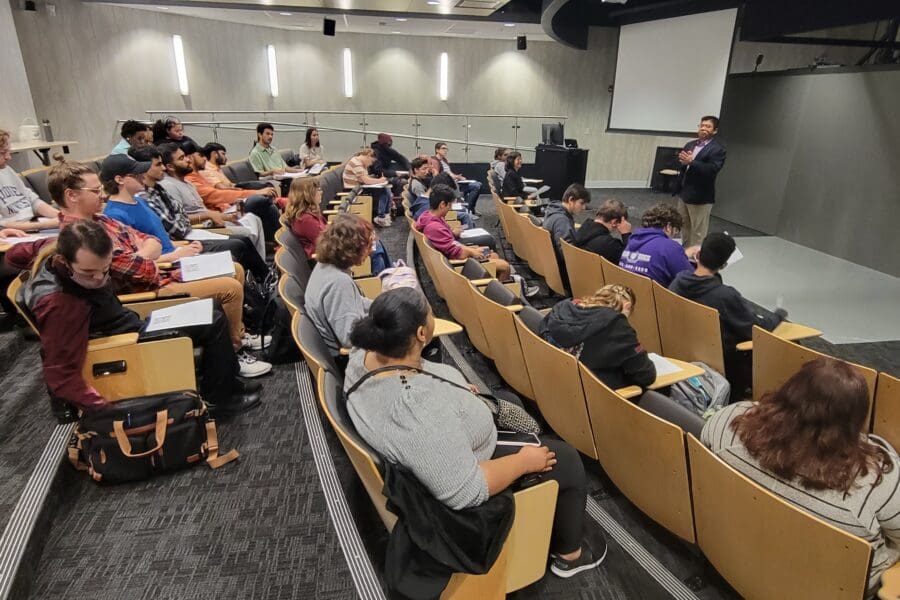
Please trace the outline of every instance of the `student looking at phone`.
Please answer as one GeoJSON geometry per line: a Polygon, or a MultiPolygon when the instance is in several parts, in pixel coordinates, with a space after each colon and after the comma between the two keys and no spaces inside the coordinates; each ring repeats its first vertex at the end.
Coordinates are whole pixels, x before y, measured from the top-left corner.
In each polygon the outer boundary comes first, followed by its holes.
{"type": "Polygon", "coordinates": [[[400,288],[380,294],[370,307],[368,315],[356,322],[350,336],[353,348],[345,374],[348,413],[358,432],[385,460],[405,467],[440,501],[455,511],[483,504],[525,475],[536,474],[539,480],[555,479],[559,484],[550,547],[552,573],[565,578],[598,566],[606,556],[606,542],[598,536],[593,549],[584,541],[586,482],[580,455],[566,442],[541,434],[541,446],[497,445],[497,431],[491,411],[456,368],[421,359],[422,349],[433,339],[434,317],[425,296],[418,289],[400,288]]]}

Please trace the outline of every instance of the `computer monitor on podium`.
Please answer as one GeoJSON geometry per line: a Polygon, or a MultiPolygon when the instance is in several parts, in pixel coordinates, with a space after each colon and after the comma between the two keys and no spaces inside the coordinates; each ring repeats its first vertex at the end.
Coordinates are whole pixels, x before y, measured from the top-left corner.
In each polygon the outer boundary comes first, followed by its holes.
{"type": "Polygon", "coordinates": [[[542,143],[548,145],[563,146],[565,141],[564,134],[564,127],[562,123],[544,123],[542,126],[542,143]]]}

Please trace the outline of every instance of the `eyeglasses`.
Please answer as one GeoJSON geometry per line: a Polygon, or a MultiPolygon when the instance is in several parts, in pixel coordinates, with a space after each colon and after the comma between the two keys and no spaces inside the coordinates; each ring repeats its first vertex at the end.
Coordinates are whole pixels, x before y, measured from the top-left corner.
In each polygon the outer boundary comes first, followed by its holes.
{"type": "Polygon", "coordinates": [[[86,191],[99,195],[102,193],[103,189],[102,184],[101,186],[90,188],[87,187],[75,188],[74,189],[82,191],[86,191]]]}

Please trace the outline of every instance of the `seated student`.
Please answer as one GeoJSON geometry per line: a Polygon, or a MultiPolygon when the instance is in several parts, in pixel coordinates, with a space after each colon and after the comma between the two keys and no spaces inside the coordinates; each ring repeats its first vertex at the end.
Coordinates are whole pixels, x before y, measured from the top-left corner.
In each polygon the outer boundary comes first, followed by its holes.
{"type": "Polygon", "coordinates": [[[494,159],[490,164],[490,168],[497,176],[501,184],[504,179],[506,174],[506,160],[510,152],[509,148],[499,147],[494,151],[494,159]]]}
{"type": "Polygon", "coordinates": [[[758,403],[745,401],[727,406],[712,416],[702,430],[701,441],[721,459],[749,479],[816,517],[870,543],[874,550],[869,571],[869,595],[874,595],[882,573],[897,562],[900,550],[900,461],[894,448],[878,436],[869,434],[869,403],[867,382],[856,369],[846,363],[823,357],[807,363],[778,389],[763,396],[758,403]]]}
{"type": "Polygon", "coordinates": [[[318,164],[327,164],[324,158],[324,153],[320,141],[319,133],[317,128],[311,127],[306,130],[304,142],[299,149],[298,156],[301,162],[301,168],[308,169],[318,164]]]}
{"type": "Polygon", "coordinates": [[[320,185],[319,178],[297,178],[292,181],[288,197],[288,202],[282,217],[282,222],[302,245],[307,258],[311,260],[315,252],[316,244],[321,234],[326,228],[328,224],[326,219],[321,210],[322,191],[320,185]]]}
{"type": "Polygon", "coordinates": [[[668,288],[674,292],[684,297],[717,310],[719,314],[722,342],[725,358],[726,376],[736,392],[743,394],[752,384],[752,352],[740,352],[734,347],[739,343],[752,340],[752,328],[755,324],[771,332],[788,314],[783,308],[772,312],[751,306],[736,289],[723,283],[720,272],[726,265],[736,247],[734,239],[725,233],[712,233],[705,238],[697,255],[697,267],[692,271],[684,271],[678,274],[668,288]]]}
{"type": "Polygon", "coordinates": [[[377,177],[384,176],[391,183],[393,196],[399,196],[408,179],[411,168],[409,160],[392,147],[393,143],[392,135],[384,133],[379,133],[376,140],[370,146],[375,153],[376,159],[370,169],[370,173],[377,177]],[[397,171],[406,171],[407,175],[399,175],[397,171]]]}
{"type": "Polygon", "coordinates": [[[57,228],[59,224],[57,220],[58,211],[43,200],[29,188],[25,184],[16,172],[8,164],[11,159],[11,153],[10,134],[0,128],[0,227],[25,231],[37,231],[43,229],[57,228]],[[44,221],[36,220],[37,216],[49,219],[44,221]]]}
{"type": "Polygon", "coordinates": [[[175,205],[180,205],[187,214],[192,224],[210,224],[216,227],[227,227],[234,233],[248,236],[261,257],[266,258],[265,238],[262,222],[258,216],[252,213],[241,214],[236,210],[225,213],[209,209],[205,205],[196,188],[185,180],[186,175],[192,172],[191,164],[184,152],[178,144],[164,144],[158,147],[163,165],[165,169],[165,174],[155,187],[148,187],[147,192],[148,199],[154,206],[154,194],[166,193],[175,205]]]}
{"type": "Polygon", "coordinates": [[[269,176],[302,171],[298,168],[288,166],[279,152],[272,145],[274,134],[274,125],[264,122],[257,125],[257,141],[250,153],[249,160],[255,172],[260,176],[269,176]]]}
{"type": "MultiPolygon", "coordinates": [[[[375,153],[370,147],[359,151],[346,162],[342,177],[344,187],[350,189],[363,185],[383,184],[387,182],[386,177],[372,177],[368,170],[375,161],[375,153]]],[[[381,227],[388,227],[392,225],[390,214],[392,199],[391,190],[385,187],[380,189],[366,189],[366,194],[371,194],[375,204],[375,217],[373,221],[381,227]]]]}
{"type": "Polygon", "coordinates": [[[476,204],[479,198],[482,185],[479,181],[469,181],[465,183],[459,183],[466,180],[466,177],[460,174],[454,173],[448,160],[448,145],[444,142],[439,142],[435,144],[435,155],[433,158],[434,163],[437,167],[435,175],[442,173],[448,173],[454,180],[457,184],[461,193],[462,193],[469,212],[476,216],[480,216],[476,209],[476,204]]]}
{"type": "Polygon", "coordinates": [[[169,143],[175,143],[180,144],[184,142],[195,142],[192,138],[184,134],[184,128],[182,123],[176,116],[168,116],[158,120],[152,125],[153,141],[154,146],[169,143]]]}
{"type": "Polygon", "coordinates": [[[574,183],[568,186],[559,202],[551,201],[545,210],[545,216],[541,226],[550,233],[554,248],[559,255],[560,238],[572,244],[575,238],[574,216],[582,212],[590,201],[590,192],[580,184],[574,183]]]}
{"type": "Polygon", "coordinates": [[[584,541],[585,525],[586,481],[581,459],[571,446],[547,435],[541,435],[542,447],[497,445],[497,432],[492,413],[460,372],[452,367],[421,359],[422,350],[433,338],[434,316],[422,292],[409,288],[400,288],[381,294],[370,307],[369,314],[357,322],[350,335],[353,347],[344,381],[348,413],[360,436],[386,460],[405,467],[440,501],[455,511],[477,506],[511,486],[522,476],[536,473],[540,481],[553,479],[559,483],[550,547],[552,573],[565,578],[598,566],[606,556],[606,542],[599,537],[594,550],[584,541]],[[371,373],[385,367],[393,370],[371,373]]]}
{"type": "Polygon", "coordinates": [[[242,376],[251,377],[262,375],[270,371],[272,366],[240,350],[245,344],[252,344],[252,338],[245,335],[242,321],[244,272],[238,265],[234,277],[219,277],[190,282],[180,282],[180,271],[164,272],[155,265],[163,250],[158,240],[99,213],[103,188],[97,175],[84,165],[66,162],[61,154],[55,156],[60,163],[51,168],[48,177],[48,187],[52,198],[60,207],[60,225],[65,226],[81,220],[95,221],[102,225],[113,242],[113,257],[110,269],[112,288],[115,293],[157,291],[159,297],[186,294],[200,298],[212,298],[220,303],[228,320],[233,347],[238,354],[242,376]]]}
{"type": "MultiPolygon", "coordinates": [[[[115,200],[111,197],[104,210],[106,215],[160,240],[164,252],[173,247],[172,240],[183,241],[193,230],[190,219],[181,204],[172,200],[159,184],[165,173],[159,151],[153,146],[129,149],[128,156],[132,158],[131,164],[148,168],[140,179],[142,187],[133,187],[134,197],[130,203],[125,195],[115,200]]],[[[257,252],[249,236],[236,234],[221,240],[205,240],[197,242],[202,252],[230,252],[234,261],[251,272],[258,282],[263,282],[270,270],[257,252]]],[[[131,177],[125,177],[125,188],[129,188],[131,177]]],[[[129,193],[129,189],[120,189],[120,195],[129,193]]]]}
{"type": "Polygon", "coordinates": [[[431,187],[431,182],[433,177],[428,160],[424,157],[416,157],[411,162],[409,188],[410,192],[414,198],[426,195],[427,190],[431,187]]]}
{"type": "Polygon", "coordinates": [[[602,286],[593,296],[558,302],[543,319],[540,330],[541,336],[549,342],[572,353],[605,384],[613,389],[634,385],[645,388],[653,383],[656,377],[655,367],[640,343],[635,332],[628,319],[636,302],[634,292],[628,287],[618,284],[602,286]]]}
{"type": "Polygon", "coordinates": [[[516,197],[524,199],[530,198],[535,194],[526,191],[524,182],[519,174],[523,162],[521,153],[517,152],[509,152],[506,159],[505,172],[500,192],[501,198],[516,197]]]}
{"type": "Polygon", "coordinates": [[[221,144],[214,142],[209,142],[199,151],[207,159],[205,166],[199,173],[217,189],[233,190],[238,189],[248,189],[261,190],[272,187],[272,182],[256,180],[234,183],[226,176],[222,169],[227,163],[227,149],[221,144]]]}
{"type": "Polygon", "coordinates": [[[501,258],[486,245],[465,245],[457,240],[458,234],[453,231],[444,219],[456,197],[454,190],[447,185],[437,184],[432,188],[429,198],[429,210],[421,213],[416,222],[417,229],[422,232],[435,249],[442,253],[449,259],[464,259],[469,258],[488,259],[497,266],[497,278],[502,281],[509,279],[511,272],[510,264],[501,258]]]}
{"type": "Polygon", "coordinates": [[[683,271],[694,269],[688,258],[696,254],[697,248],[683,249],[679,243],[671,239],[682,228],[682,217],[675,208],[665,203],[659,203],[646,211],[642,218],[642,227],[633,232],[628,241],[619,263],[622,268],[648,277],[667,287],[671,284],[677,274],[683,271]]]}
{"type": "Polygon", "coordinates": [[[152,141],[152,130],[150,126],[135,120],[128,120],[123,123],[120,132],[122,139],[111,149],[110,154],[127,154],[130,148],[138,148],[150,145],[152,141]]]}
{"type": "MultiPolygon", "coordinates": [[[[455,198],[454,203],[459,203],[459,208],[451,209],[455,211],[457,219],[460,223],[462,230],[470,229],[475,227],[475,222],[480,217],[471,213],[463,202],[463,198],[460,192],[456,189],[456,185],[451,176],[447,173],[441,173],[431,178],[431,187],[438,185],[444,185],[450,188],[454,193],[455,198]]],[[[485,236],[482,238],[473,238],[472,243],[479,243],[487,246],[496,251],[496,242],[492,236],[485,236]]],[[[425,199],[427,205],[427,194],[425,199]]]]}
{"type": "Polygon", "coordinates": [[[606,259],[614,265],[618,265],[631,234],[632,227],[628,220],[627,208],[620,201],[613,199],[607,199],[600,205],[594,218],[584,222],[580,228],[576,230],[574,243],[577,247],[596,254],[606,259]],[[613,230],[620,234],[621,239],[610,234],[613,230]]]}
{"type": "Polygon", "coordinates": [[[259,190],[225,189],[218,189],[207,180],[200,172],[206,167],[207,160],[196,144],[189,142],[181,145],[191,167],[191,171],[184,176],[184,181],[194,186],[206,207],[216,210],[225,211],[235,205],[240,205],[243,211],[257,215],[262,222],[266,241],[272,242],[279,225],[281,212],[274,200],[277,193],[274,188],[267,186],[259,190]]]}
{"type": "Polygon", "coordinates": [[[371,301],[362,294],[353,279],[349,268],[363,263],[372,251],[375,235],[374,228],[369,222],[354,214],[340,213],[319,237],[316,247],[317,263],[312,271],[306,290],[306,314],[315,326],[331,353],[340,363],[346,360],[338,354],[342,347],[350,348],[350,332],[354,322],[367,314],[371,301]]]}
{"type": "MultiPolygon", "coordinates": [[[[51,395],[86,412],[99,410],[107,407],[107,401],[82,378],[82,370],[90,337],[143,331],[147,323],[120,303],[109,282],[114,245],[101,224],[88,220],[76,220],[64,227],[55,242],[45,246],[34,260],[32,276],[24,286],[25,302],[40,332],[41,352],[44,376],[51,395]]],[[[218,304],[214,304],[212,324],[184,328],[180,331],[203,349],[199,390],[204,400],[217,416],[234,415],[249,410],[260,404],[260,384],[242,383],[237,377],[239,370],[238,361],[229,339],[228,323],[218,304]]]]}

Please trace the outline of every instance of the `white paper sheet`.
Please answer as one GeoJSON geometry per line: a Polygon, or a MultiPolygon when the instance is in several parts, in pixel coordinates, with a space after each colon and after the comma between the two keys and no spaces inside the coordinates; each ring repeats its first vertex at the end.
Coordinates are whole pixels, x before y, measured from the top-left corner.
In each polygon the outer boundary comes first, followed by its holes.
{"type": "Polygon", "coordinates": [[[309,176],[309,171],[301,171],[299,172],[286,172],[282,174],[277,174],[272,177],[276,180],[290,179],[301,178],[309,176]]]}
{"type": "Polygon", "coordinates": [[[460,211],[465,209],[466,205],[462,203],[454,203],[451,205],[451,209],[455,211],[460,211]]]}
{"type": "Polygon", "coordinates": [[[736,247],[734,251],[729,259],[726,264],[726,266],[732,265],[744,258],[744,257],[740,250],[736,247]]]}
{"type": "Polygon", "coordinates": [[[523,183],[530,184],[538,184],[543,182],[543,180],[542,179],[522,178],[523,183]]]}
{"type": "Polygon", "coordinates": [[[476,183],[476,181],[475,180],[463,179],[465,180],[460,180],[456,183],[461,184],[467,184],[476,183]]]}
{"type": "Polygon", "coordinates": [[[212,323],[213,312],[213,302],[211,298],[190,301],[169,307],[152,311],[149,316],[149,321],[146,331],[151,332],[163,330],[176,329],[198,325],[207,325],[212,323]]]}
{"type": "Polygon", "coordinates": [[[655,353],[648,353],[649,358],[653,363],[655,367],[657,377],[659,377],[679,372],[681,368],[667,359],[655,353]]]}
{"type": "Polygon", "coordinates": [[[182,276],[182,281],[187,282],[222,276],[231,276],[235,275],[233,259],[229,252],[216,252],[218,253],[201,254],[196,256],[183,258],[179,260],[182,276]]]}
{"type": "Polygon", "coordinates": [[[326,166],[324,163],[317,163],[308,169],[308,175],[319,175],[326,166]]]}
{"type": "Polygon", "coordinates": [[[229,236],[213,232],[206,231],[202,229],[193,229],[186,237],[187,240],[193,241],[216,240],[223,240],[228,239],[229,236]]]}
{"type": "Polygon", "coordinates": [[[362,188],[367,189],[382,189],[387,187],[390,185],[387,181],[383,183],[375,184],[366,184],[361,186],[362,188]]]}
{"type": "Polygon", "coordinates": [[[491,234],[483,228],[474,228],[463,231],[460,235],[460,239],[466,239],[475,237],[480,236],[488,236],[491,234]]]}

